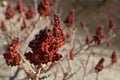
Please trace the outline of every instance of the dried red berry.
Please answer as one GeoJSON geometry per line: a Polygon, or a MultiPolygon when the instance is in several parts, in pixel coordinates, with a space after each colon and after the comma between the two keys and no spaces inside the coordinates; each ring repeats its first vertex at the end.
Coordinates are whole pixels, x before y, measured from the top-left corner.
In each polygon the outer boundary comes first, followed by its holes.
{"type": "Polygon", "coordinates": [[[102,39],[97,36],[95,36],[93,37],[96,44],[99,45],[102,43],[102,39]]]}
{"type": "Polygon", "coordinates": [[[104,37],[103,25],[102,27],[102,25],[98,27],[97,27],[95,36],[93,37],[95,42],[99,45],[101,44],[104,37]]]}
{"type": "Polygon", "coordinates": [[[29,5],[29,8],[27,12],[26,13],[26,19],[33,19],[35,15],[34,9],[33,9],[32,5],[29,5]]]}
{"type": "Polygon", "coordinates": [[[91,38],[87,36],[86,39],[86,44],[89,45],[93,42],[92,41],[91,38]]]}
{"type": "Polygon", "coordinates": [[[71,27],[74,23],[74,16],[75,14],[73,8],[70,13],[66,19],[65,18],[64,23],[68,26],[66,27],[71,27]]]}
{"type": "Polygon", "coordinates": [[[111,45],[112,45],[110,40],[107,40],[107,44],[106,42],[107,47],[111,47],[111,45]]]}
{"type": "Polygon", "coordinates": [[[80,24],[82,28],[86,28],[86,23],[82,20],[80,24]]]}
{"type": "Polygon", "coordinates": [[[19,13],[22,13],[26,11],[25,7],[22,0],[18,0],[17,6],[16,7],[16,11],[17,9],[19,13]]]}
{"type": "Polygon", "coordinates": [[[117,55],[116,51],[114,51],[111,56],[111,63],[113,64],[117,62],[117,55]]]}
{"type": "Polygon", "coordinates": [[[39,4],[38,7],[38,13],[42,16],[49,16],[50,14],[51,8],[50,1],[49,0],[45,0],[39,4]]]}
{"type": "Polygon", "coordinates": [[[53,35],[56,40],[56,42],[54,43],[56,43],[58,47],[62,47],[65,43],[65,38],[64,34],[63,29],[62,29],[59,27],[54,27],[53,30],[53,35]]]}
{"type": "Polygon", "coordinates": [[[69,59],[72,60],[74,59],[73,50],[72,48],[69,53],[69,59]]]}
{"type": "Polygon", "coordinates": [[[104,69],[104,65],[103,64],[105,60],[103,59],[105,58],[101,58],[99,62],[98,63],[95,68],[96,72],[99,72],[103,70],[104,69]]]}
{"type": "Polygon", "coordinates": [[[59,61],[62,57],[62,55],[58,53],[55,53],[53,56],[52,62],[59,61]]]}
{"type": "Polygon", "coordinates": [[[55,14],[54,17],[54,24],[53,22],[54,26],[59,27],[60,27],[60,21],[61,23],[60,18],[61,17],[57,14],[55,14]]]}
{"type": "Polygon", "coordinates": [[[96,34],[99,38],[103,39],[101,38],[104,38],[104,34],[103,27],[101,24],[98,28],[97,26],[96,33],[96,34]]]}
{"type": "Polygon", "coordinates": [[[115,23],[111,17],[109,20],[109,30],[114,30],[116,27],[115,23]]]}
{"type": "Polygon", "coordinates": [[[7,30],[6,26],[4,22],[5,21],[1,21],[1,26],[0,27],[3,32],[6,32],[7,30]]]}
{"type": "Polygon", "coordinates": [[[19,53],[18,51],[19,43],[19,38],[15,38],[15,40],[14,38],[12,42],[9,46],[8,44],[8,47],[6,51],[3,55],[6,60],[7,65],[10,66],[15,66],[19,65],[22,58],[19,53]]]}
{"type": "Polygon", "coordinates": [[[70,34],[68,33],[66,33],[66,38],[70,39],[70,34]]]}
{"type": "Polygon", "coordinates": [[[6,20],[7,18],[8,20],[14,17],[14,10],[9,2],[6,12],[5,13],[6,20]]]}

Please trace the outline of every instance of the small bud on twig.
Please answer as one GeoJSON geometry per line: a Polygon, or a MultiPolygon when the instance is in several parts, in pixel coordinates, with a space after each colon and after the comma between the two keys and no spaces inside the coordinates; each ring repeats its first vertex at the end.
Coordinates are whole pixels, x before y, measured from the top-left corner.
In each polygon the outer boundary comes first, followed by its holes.
{"type": "Polygon", "coordinates": [[[115,29],[116,27],[115,23],[111,17],[109,20],[109,29],[110,31],[115,29]]]}
{"type": "Polygon", "coordinates": [[[7,30],[6,26],[4,22],[5,21],[1,21],[1,26],[0,27],[3,32],[6,32],[7,30]]]}
{"type": "Polygon", "coordinates": [[[18,10],[18,12],[22,13],[26,11],[25,7],[22,0],[18,0],[18,3],[16,7],[16,10],[18,10]]]}
{"type": "Polygon", "coordinates": [[[74,18],[75,14],[73,8],[70,13],[66,19],[65,18],[64,22],[67,26],[69,28],[70,26],[71,28],[74,23],[74,18]]]}
{"type": "Polygon", "coordinates": [[[82,28],[86,28],[86,23],[82,20],[80,24],[82,28]]]}
{"type": "Polygon", "coordinates": [[[8,3],[8,6],[6,11],[5,14],[6,19],[8,19],[8,20],[14,17],[14,10],[11,5],[12,4],[8,3]]]}
{"type": "Polygon", "coordinates": [[[69,59],[72,60],[74,59],[73,49],[71,49],[69,53],[69,59]]]}
{"type": "Polygon", "coordinates": [[[114,51],[111,56],[111,63],[113,64],[117,62],[117,55],[116,51],[114,51]]]}
{"type": "Polygon", "coordinates": [[[26,13],[26,19],[33,19],[35,15],[34,9],[33,9],[32,5],[29,5],[29,8],[27,12],[26,13]]]}
{"type": "Polygon", "coordinates": [[[104,66],[103,67],[104,60],[105,62],[104,58],[101,58],[97,65],[96,65],[95,69],[97,72],[97,73],[103,70],[104,66]]]}

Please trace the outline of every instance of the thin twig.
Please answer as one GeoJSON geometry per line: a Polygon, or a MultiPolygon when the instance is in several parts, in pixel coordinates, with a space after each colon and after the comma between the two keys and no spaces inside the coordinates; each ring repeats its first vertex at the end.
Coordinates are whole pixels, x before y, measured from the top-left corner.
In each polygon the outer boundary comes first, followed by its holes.
{"type": "Polygon", "coordinates": [[[74,72],[68,76],[65,80],[67,80],[74,76],[81,68],[81,66],[79,66],[79,68],[74,72]]]}
{"type": "Polygon", "coordinates": [[[68,55],[67,59],[68,57],[68,67],[71,71],[71,66],[69,56],[69,54],[73,46],[74,38],[75,38],[75,34],[77,30],[76,29],[72,31],[73,35],[72,35],[70,44],[68,50],[67,57],[68,55]]]}
{"type": "Polygon", "coordinates": [[[64,69],[60,61],[59,63],[60,67],[63,73],[65,73],[64,69]]]}
{"type": "Polygon", "coordinates": [[[99,73],[96,73],[96,80],[99,80],[99,73]]]}
{"type": "Polygon", "coordinates": [[[87,72],[87,66],[89,62],[90,58],[92,54],[92,50],[88,55],[87,58],[84,68],[84,73],[82,79],[83,80],[84,80],[85,76],[87,75],[86,70],[87,72]]]}
{"type": "Polygon", "coordinates": [[[27,76],[27,78],[28,80],[31,79],[30,73],[26,70],[23,64],[19,64],[21,65],[19,67],[23,69],[21,70],[25,70],[24,71],[27,76]]]}
{"type": "Polygon", "coordinates": [[[52,80],[56,80],[57,78],[58,69],[56,69],[55,73],[52,69],[52,71],[54,75],[54,79],[52,80]]]}
{"type": "Polygon", "coordinates": [[[42,68],[40,68],[42,67],[38,68],[35,76],[35,80],[39,80],[39,76],[42,68]]]}
{"type": "Polygon", "coordinates": [[[4,68],[6,65],[7,67],[6,63],[4,63],[0,66],[0,70],[4,68]]]}
{"type": "Polygon", "coordinates": [[[23,55],[24,54],[20,54],[22,58],[29,68],[34,74],[36,73],[31,66],[27,61],[23,55]]]}

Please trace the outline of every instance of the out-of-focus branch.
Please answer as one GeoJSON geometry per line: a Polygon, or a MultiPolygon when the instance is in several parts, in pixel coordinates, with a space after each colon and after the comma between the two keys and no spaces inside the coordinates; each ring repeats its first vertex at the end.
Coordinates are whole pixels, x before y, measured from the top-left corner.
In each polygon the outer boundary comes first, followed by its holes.
{"type": "Polygon", "coordinates": [[[20,68],[18,68],[14,74],[15,75],[11,76],[9,80],[15,80],[15,79],[17,76],[20,70],[20,68]]]}

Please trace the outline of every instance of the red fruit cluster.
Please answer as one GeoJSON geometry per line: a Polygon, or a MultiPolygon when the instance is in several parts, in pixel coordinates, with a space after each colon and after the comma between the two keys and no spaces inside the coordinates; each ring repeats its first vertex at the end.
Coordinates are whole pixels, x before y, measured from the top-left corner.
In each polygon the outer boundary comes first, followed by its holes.
{"type": "Polygon", "coordinates": [[[66,22],[67,27],[71,27],[73,25],[74,21],[74,14],[75,16],[74,10],[71,10],[70,14],[68,16],[64,21],[65,24],[66,22]]]}
{"type": "Polygon", "coordinates": [[[21,13],[26,11],[25,7],[22,0],[18,0],[18,3],[16,7],[16,10],[19,10],[17,11],[21,13]]]}
{"type": "Polygon", "coordinates": [[[96,35],[94,36],[94,40],[96,43],[96,44],[100,45],[101,44],[104,37],[103,25],[102,27],[102,25],[98,27],[97,27],[96,31],[96,35]]]}
{"type": "Polygon", "coordinates": [[[115,50],[112,54],[111,59],[111,63],[113,64],[117,62],[117,54],[115,50]]]}
{"type": "MultiPolygon", "coordinates": [[[[28,59],[30,62],[31,63],[35,65],[40,65],[42,63],[54,62],[60,60],[60,59],[62,56],[62,55],[57,53],[58,49],[64,45],[65,43],[65,38],[63,32],[63,31],[60,26],[54,26],[52,30],[47,27],[45,29],[41,30],[40,30],[39,34],[36,35],[34,40],[32,40],[29,44],[30,49],[31,47],[32,52],[29,52],[25,54],[27,60],[28,59]]],[[[56,22],[55,20],[54,22],[56,22]]],[[[58,17],[59,19],[59,16],[58,17]]]]}
{"type": "Polygon", "coordinates": [[[9,46],[8,44],[8,47],[6,51],[3,55],[5,59],[8,66],[14,66],[19,65],[22,58],[19,53],[18,51],[19,43],[19,38],[15,38],[9,46]]]}
{"type": "Polygon", "coordinates": [[[33,19],[35,15],[34,9],[33,9],[32,5],[29,5],[29,8],[25,15],[26,15],[26,19],[33,19]]]}
{"type": "Polygon", "coordinates": [[[6,10],[5,15],[6,19],[8,19],[8,20],[14,17],[14,10],[9,2],[7,9],[7,12],[6,10]]]}
{"type": "Polygon", "coordinates": [[[97,65],[96,64],[95,70],[98,72],[102,71],[104,67],[103,62],[104,64],[105,59],[104,61],[104,58],[101,58],[97,65]]]}
{"type": "Polygon", "coordinates": [[[49,0],[45,0],[39,4],[38,7],[38,13],[42,16],[49,16],[50,14],[51,8],[50,1],[49,0]]]}

